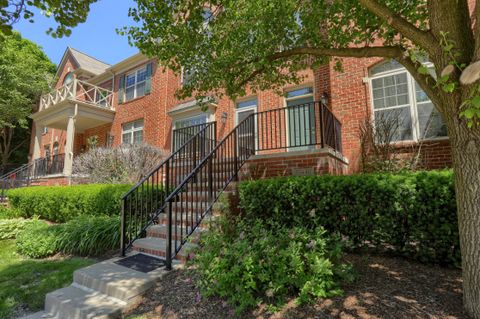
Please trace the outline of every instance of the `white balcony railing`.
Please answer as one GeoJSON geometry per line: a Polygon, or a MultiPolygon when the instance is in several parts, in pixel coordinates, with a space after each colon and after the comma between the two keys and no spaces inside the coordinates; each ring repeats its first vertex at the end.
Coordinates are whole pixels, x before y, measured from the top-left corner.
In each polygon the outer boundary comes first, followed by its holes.
{"type": "Polygon", "coordinates": [[[90,104],[99,107],[113,110],[113,92],[109,90],[102,88],[80,80],[74,79],[73,81],[45,95],[41,96],[39,111],[42,111],[63,101],[68,100],[90,104]]]}

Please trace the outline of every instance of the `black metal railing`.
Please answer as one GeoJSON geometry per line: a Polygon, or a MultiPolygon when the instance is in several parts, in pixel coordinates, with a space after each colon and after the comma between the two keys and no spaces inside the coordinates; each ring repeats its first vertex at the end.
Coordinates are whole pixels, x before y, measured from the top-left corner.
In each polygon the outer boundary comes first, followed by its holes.
{"type": "Polygon", "coordinates": [[[49,175],[62,174],[64,169],[65,154],[59,154],[34,160],[34,165],[32,174],[34,179],[37,178],[44,177],[49,175]]]}
{"type": "Polygon", "coordinates": [[[288,107],[275,109],[254,113],[254,118],[256,129],[254,133],[256,137],[256,152],[286,149],[302,148],[306,149],[318,146],[323,148],[327,146],[332,148],[337,151],[341,152],[341,124],[329,109],[323,104],[319,102],[312,102],[288,107]]]}
{"type": "Polygon", "coordinates": [[[174,259],[205,217],[209,213],[220,194],[233,180],[237,179],[239,171],[249,157],[259,152],[265,152],[282,149],[328,147],[341,152],[341,124],[327,107],[318,102],[305,104],[250,114],[218,143],[206,143],[213,135],[207,134],[204,128],[195,134],[172,154],[171,158],[165,162],[124,197],[122,209],[122,255],[132,245],[134,240],[144,236],[148,227],[159,220],[163,220],[167,226],[166,239],[166,264],[169,269],[174,259]],[[203,156],[198,156],[198,145],[205,146],[203,156]]]}
{"type": "Polygon", "coordinates": [[[122,201],[121,225],[122,229],[121,248],[122,256],[137,238],[143,237],[147,228],[152,224],[157,222],[158,216],[172,190],[177,188],[194,167],[215,147],[216,131],[216,122],[208,123],[174,152],[149,174],[145,177],[127,193],[123,196],[122,201]]]}

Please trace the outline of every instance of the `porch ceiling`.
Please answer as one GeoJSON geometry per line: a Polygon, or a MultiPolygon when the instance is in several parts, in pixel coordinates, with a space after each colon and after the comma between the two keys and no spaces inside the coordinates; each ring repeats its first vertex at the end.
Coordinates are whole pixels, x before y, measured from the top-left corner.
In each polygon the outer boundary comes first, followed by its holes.
{"type": "Polygon", "coordinates": [[[81,133],[87,129],[93,128],[105,124],[112,123],[115,115],[115,111],[110,109],[95,106],[77,101],[66,100],[47,109],[35,113],[30,116],[35,122],[38,125],[45,127],[53,128],[62,130],[66,130],[69,117],[75,116],[75,131],[81,133]]]}

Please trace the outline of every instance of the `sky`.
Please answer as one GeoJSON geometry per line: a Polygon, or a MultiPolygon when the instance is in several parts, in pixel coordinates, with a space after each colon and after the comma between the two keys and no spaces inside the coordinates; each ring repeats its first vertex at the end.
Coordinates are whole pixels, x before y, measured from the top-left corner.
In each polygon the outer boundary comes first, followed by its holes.
{"type": "Polygon", "coordinates": [[[41,46],[52,62],[58,65],[67,46],[69,46],[94,57],[109,64],[114,64],[138,52],[136,48],[129,46],[127,37],[118,35],[115,30],[124,26],[132,25],[134,23],[128,16],[128,8],[135,5],[134,0],[101,0],[92,5],[86,22],[74,28],[70,37],[66,37],[59,39],[55,39],[45,33],[49,27],[55,27],[55,22],[52,18],[47,18],[41,15],[40,11],[34,9],[35,15],[33,24],[23,20],[14,25],[14,29],[20,32],[24,38],[31,40],[41,46]]]}

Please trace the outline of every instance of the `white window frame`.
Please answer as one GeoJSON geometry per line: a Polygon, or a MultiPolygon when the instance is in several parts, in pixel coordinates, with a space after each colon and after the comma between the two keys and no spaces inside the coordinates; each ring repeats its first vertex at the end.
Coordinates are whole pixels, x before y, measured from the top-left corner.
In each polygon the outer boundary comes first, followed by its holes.
{"type": "MultiPolygon", "coordinates": [[[[386,108],[375,109],[373,94],[373,86],[372,81],[376,79],[406,73],[408,90],[407,88],[409,100],[410,113],[412,128],[412,139],[404,140],[392,141],[391,144],[399,144],[411,142],[428,141],[443,140],[448,139],[448,136],[429,137],[422,139],[419,138],[420,132],[420,124],[418,116],[418,105],[429,103],[424,101],[420,102],[417,102],[415,87],[415,80],[408,70],[402,66],[402,67],[394,70],[390,70],[377,73],[374,75],[369,74],[367,83],[368,83],[369,88],[371,115],[371,120],[374,126],[375,124],[375,111],[400,109],[408,106],[406,105],[397,106],[386,108]]],[[[429,69],[434,67],[433,63],[429,62],[426,62],[422,64],[429,69]]],[[[371,67],[369,71],[374,67],[378,65],[378,64],[371,67]]],[[[384,61],[379,64],[385,63],[389,62],[384,61]]],[[[429,102],[433,104],[434,109],[435,107],[432,101],[429,102]]]]}
{"type": "MultiPolygon", "coordinates": [[[[315,86],[310,83],[298,87],[286,88],[284,91],[284,107],[288,109],[288,102],[310,97],[312,97],[312,104],[315,100],[315,86]],[[293,97],[287,97],[288,93],[299,90],[305,89],[307,88],[311,88],[313,92],[293,97]]],[[[308,146],[304,147],[288,147],[291,143],[290,138],[290,133],[289,116],[286,116],[286,126],[285,133],[287,138],[287,152],[294,151],[302,151],[310,149],[315,147],[315,145],[308,146]]],[[[285,111],[288,112],[288,110],[285,111]]]]}
{"type": "Polygon", "coordinates": [[[143,133],[144,129],[144,119],[140,119],[134,121],[123,123],[122,126],[121,140],[122,144],[127,144],[124,140],[124,134],[129,134],[130,136],[130,141],[129,145],[135,144],[134,139],[134,133],[137,132],[142,131],[142,141],[143,143],[144,135],[143,133]],[[124,126],[128,124],[132,124],[132,128],[126,130],[125,131],[124,126]],[[138,123],[141,122],[141,127],[139,127],[135,128],[135,123],[138,123]]]}
{"type": "Polygon", "coordinates": [[[147,65],[140,67],[133,71],[128,73],[125,75],[124,94],[124,98],[125,102],[131,101],[137,98],[142,97],[146,95],[144,91],[144,94],[139,96],[137,90],[137,86],[140,84],[145,83],[146,85],[146,78],[145,76],[145,80],[139,81],[138,80],[139,73],[143,71],[147,73],[147,65]],[[134,89],[134,96],[128,100],[127,95],[127,89],[131,88],[132,86],[134,89]],[[135,80],[134,84],[130,85],[128,85],[128,77],[133,75],[135,76],[135,80]]]}

